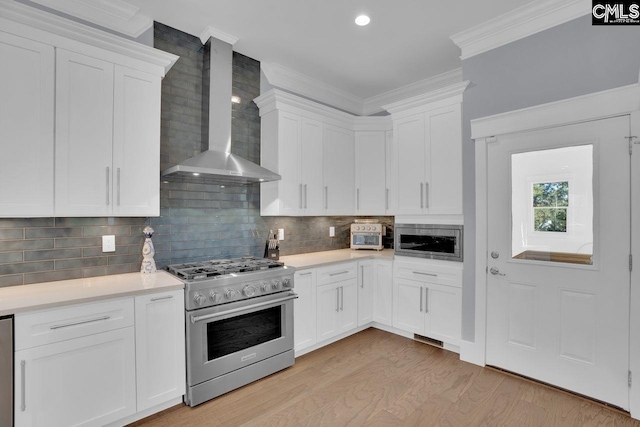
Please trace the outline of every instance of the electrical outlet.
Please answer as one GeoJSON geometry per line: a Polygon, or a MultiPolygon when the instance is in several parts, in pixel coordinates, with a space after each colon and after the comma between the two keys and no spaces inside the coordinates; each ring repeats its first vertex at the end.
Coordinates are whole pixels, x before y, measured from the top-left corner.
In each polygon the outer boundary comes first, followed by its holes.
{"type": "Polygon", "coordinates": [[[330,227],[329,228],[329,236],[331,237],[335,237],[335,228],[336,227],[332,226],[330,227]]]}
{"type": "Polygon", "coordinates": [[[116,251],[115,244],[115,236],[113,235],[106,235],[102,236],[102,252],[114,252],[116,251]]]}
{"type": "Polygon", "coordinates": [[[280,229],[278,229],[278,239],[279,241],[283,241],[285,239],[284,234],[284,229],[282,228],[280,229]]]}

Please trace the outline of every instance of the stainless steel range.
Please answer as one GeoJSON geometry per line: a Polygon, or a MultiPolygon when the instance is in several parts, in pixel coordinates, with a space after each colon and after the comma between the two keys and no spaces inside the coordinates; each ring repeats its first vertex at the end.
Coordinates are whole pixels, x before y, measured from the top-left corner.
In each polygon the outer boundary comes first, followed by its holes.
{"type": "Polygon", "coordinates": [[[284,266],[283,262],[247,257],[243,258],[170,265],[167,270],[185,281],[187,381],[187,392],[185,402],[190,406],[194,406],[294,364],[293,319],[293,300],[298,297],[293,291],[295,269],[284,266]]]}

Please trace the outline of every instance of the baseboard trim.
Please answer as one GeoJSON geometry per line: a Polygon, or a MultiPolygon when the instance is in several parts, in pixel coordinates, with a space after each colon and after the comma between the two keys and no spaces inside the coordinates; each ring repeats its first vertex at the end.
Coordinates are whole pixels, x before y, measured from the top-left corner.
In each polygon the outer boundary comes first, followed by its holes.
{"type": "Polygon", "coordinates": [[[109,424],[105,427],[122,427],[156,414],[166,410],[177,405],[184,405],[183,400],[183,395],[163,403],[134,414],[122,419],[109,424]]]}

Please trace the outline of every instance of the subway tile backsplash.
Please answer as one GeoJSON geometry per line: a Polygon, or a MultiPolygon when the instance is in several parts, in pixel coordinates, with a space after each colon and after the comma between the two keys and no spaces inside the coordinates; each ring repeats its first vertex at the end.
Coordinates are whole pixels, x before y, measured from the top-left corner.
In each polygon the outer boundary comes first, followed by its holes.
{"type": "MultiPolygon", "coordinates": [[[[161,216],[152,218],[30,218],[0,219],[0,287],[139,271],[144,237],[141,231],[148,224],[156,230],[153,237],[158,269],[172,263],[251,255],[262,257],[269,230],[285,229],[285,239],[281,244],[281,255],[349,248],[350,226],[354,217],[260,217],[259,184],[242,187],[161,182],[161,216]],[[109,253],[101,252],[102,235],[115,235],[116,251],[109,253]],[[329,237],[329,226],[336,227],[336,237],[329,237]]],[[[199,38],[155,22],[154,29],[155,47],[179,55],[180,59],[162,81],[161,156],[161,170],[202,152],[206,131],[207,106],[202,97],[204,50],[199,38]]],[[[260,119],[257,106],[251,101],[260,94],[260,62],[234,52],[233,61],[233,92],[241,98],[241,103],[232,105],[232,152],[257,163],[260,159],[260,119]]],[[[393,240],[393,217],[379,217],[380,222],[389,225],[385,246],[391,248],[393,240]]]]}

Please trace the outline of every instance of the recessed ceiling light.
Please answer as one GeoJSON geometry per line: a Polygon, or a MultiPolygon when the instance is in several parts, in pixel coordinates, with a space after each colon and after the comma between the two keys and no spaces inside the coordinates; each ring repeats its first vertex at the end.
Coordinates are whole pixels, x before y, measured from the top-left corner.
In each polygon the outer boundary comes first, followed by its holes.
{"type": "Polygon", "coordinates": [[[365,26],[369,24],[370,23],[370,19],[369,16],[365,15],[360,15],[355,19],[355,23],[360,26],[365,26]]]}

